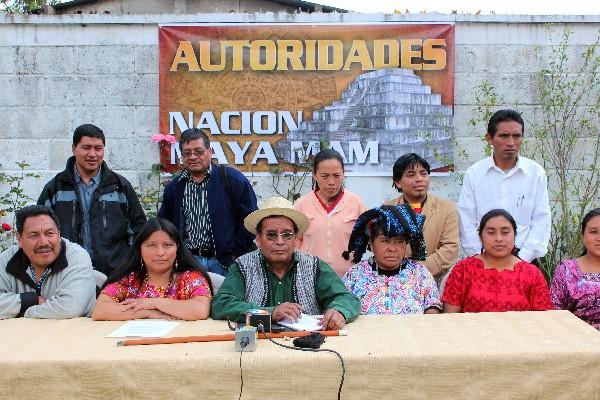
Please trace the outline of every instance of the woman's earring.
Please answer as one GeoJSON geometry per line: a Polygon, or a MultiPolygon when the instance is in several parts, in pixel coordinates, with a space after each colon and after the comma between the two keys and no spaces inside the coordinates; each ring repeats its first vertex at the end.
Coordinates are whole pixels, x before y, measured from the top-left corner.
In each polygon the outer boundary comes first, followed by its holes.
{"type": "Polygon", "coordinates": [[[177,258],[175,260],[174,267],[175,271],[178,267],[178,262],[177,258]]]}
{"type": "Polygon", "coordinates": [[[144,270],[145,267],[143,259],[142,259],[140,263],[140,270],[144,270]]]}

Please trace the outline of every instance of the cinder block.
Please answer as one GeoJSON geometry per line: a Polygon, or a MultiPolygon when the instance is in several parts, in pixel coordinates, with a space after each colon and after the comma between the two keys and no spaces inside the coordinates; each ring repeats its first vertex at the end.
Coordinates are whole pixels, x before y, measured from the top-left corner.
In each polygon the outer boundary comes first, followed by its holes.
{"type": "Polygon", "coordinates": [[[74,65],[77,60],[74,54],[74,50],[72,46],[19,46],[17,49],[17,72],[20,74],[53,75],[67,75],[74,73],[74,65]]]}
{"type": "Polygon", "coordinates": [[[133,114],[135,122],[135,128],[136,136],[142,138],[149,138],[151,135],[159,132],[159,111],[157,106],[141,106],[133,108],[133,114]]]}
{"type": "Polygon", "coordinates": [[[90,107],[72,109],[70,117],[71,132],[80,124],[90,123],[95,125],[102,129],[108,142],[114,138],[127,139],[135,137],[135,121],[134,108],[126,106],[94,106],[90,107]]]}
{"type": "Polygon", "coordinates": [[[2,94],[0,97],[0,107],[36,106],[42,106],[46,95],[43,89],[43,78],[39,76],[13,75],[0,75],[0,88],[2,88],[2,94]]]}
{"type": "Polygon", "coordinates": [[[159,89],[158,74],[138,74],[130,78],[134,83],[134,88],[129,94],[129,102],[124,103],[139,106],[158,106],[158,95],[159,89]]]}
{"type": "Polygon", "coordinates": [[[45,105],[57,107],[81,107],[91,103],[95,103],[102,100],[104,92],[103,88],[99,85],[94,86],[87,80],[72,75],[64,76],[45,76],[43,79],[43,89],[46,98],[45,105]]]}
{"type": "Polygon", "coordinates": [[[17,70],[17,64],[16,47],[0,47],[0,74],[15,74],[17,70]]]}
{"type": "Polygon", "coordinates": [[[122,170],[150,170],[152,164],[159,162],[159,149],[157,144],[149,140],[139,139],[118,139],[107,142],[107,149],[105,157],[111,168],[122,170]]]}
{"type": "Polygon", "coordinates": [[[464,172],[472,164],[486,157],[485,151],[486,143],[482,138],[461,138],[457,146],[454,150],[454,156],[455,170],[460,173],[464,172]]]}
{"type": "Polygon", "coordinates": [[[17,116],[14,107],[0,107],[0,138],[14,138],[16,134],[15,133],[18,124],[17,120],[17,116]]]}
{"type": "Polygon", "coordinates": [[[68,138],[72,137],[72,132],[69,121],[69,110],[61,108],[49,107],[25,107],[23,108],[15,108],[14,110],[17,117],[17,125],[14,133],[14,137],[25,138],[42,138],[55,139],[68,138]]]}
{"type": "Polygon", "coordinates": [[[90,106],[115,106],[128,104],[124,101],[130,96],[134,89],[132,80],[129,76],[125,75],[106,76],[102,75],[95,75],[93,76],[52,76],[44,78],[44,89],[47,94],[46,101],[48,105],[62,106],[75,106],[79,107],[90,106]]]}
{"type": "Polygon", "coordinates": [[[487,80],[502,100],[500,104],[509,105],[513,107],[520,105],[528,105],[533,103],[535,98],[535,83],[532,74],[479,74],[455,73],[455,104],[464,105],[477,105],[476,90],[484,80],[487,80]]]}
{"type": "Polygon", "coordinates": [[[73,155],[72,150],[72,140],[51,140],[49,148],[50,149],[49,156],[49,170],[60,170],[65,168],[67,159],[73,155]]]}
{"type": "Polygon", "coordinates": [[[115,170],[113,169],[115,172],[121,175],[127,179],[131,184],[134,188],[139,187],[139,180],[137,172],[132,170],[115,170]]]}
{"type": "Polygon", "coordinates": [[[34,170],[47,170],[49,165],[49,144],[48,140],[14,139],[0,139],[0,146],[3,154],[2,165],[5,170],[18,169],[14,162],[19,162],[24,161],[30,165],[29,169],[34,170]]]}
{"type": "Polygon", "coordinates": [[[159,70],[159,53],[158,46],[136,46],[135,49],[135,73],[146,74],[158,74],[159,70]]]}
{"type": "Polygon", "coordinates": [[[474,72],[481,68],[481,62],[479,52],[477,46],[467,45],[455,45],[455,72],[468,73],[474,72]]]}
{"type": "Polygon", "coordinates": [[[74,69],[75,74],[82,75],[112,75],[129,74],[134,72],[134,47],[128,46],[113,45],[109,46],[77,46],[74,51],[75,56],[74,69]]]}

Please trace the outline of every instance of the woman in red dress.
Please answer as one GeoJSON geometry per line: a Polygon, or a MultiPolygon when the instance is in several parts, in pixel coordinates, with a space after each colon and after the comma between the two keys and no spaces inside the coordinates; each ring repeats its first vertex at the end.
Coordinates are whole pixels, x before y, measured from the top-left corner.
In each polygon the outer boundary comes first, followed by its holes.
{"type": "Polygon", "coordinates": [[[512,255],[515,247],[516,221],[506,210],[496,209],[488,212],[482,217],[479,227],[479,236],[482,243],[482,254],[469,257],[456,264],[447,280],[442,299],[444,312],[490,312],[551,310],[552,306],[548,286],[543,275],[537,267],[512,255]]]}

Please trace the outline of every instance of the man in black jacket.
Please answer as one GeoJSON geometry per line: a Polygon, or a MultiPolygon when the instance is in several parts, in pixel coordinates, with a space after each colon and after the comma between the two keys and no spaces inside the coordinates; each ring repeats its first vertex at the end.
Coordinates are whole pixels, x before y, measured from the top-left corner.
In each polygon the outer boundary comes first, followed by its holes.
{"type": "Polygon", "coordinates": [[[72,149],[73,155],[67,162],[66,168],[46,184],[38,200],[38,204],[51,207],[59,218],[62,236],[83,246],[89,253],[95,269],[109,275],[127,253],[133,238],[147,221],[136,194],[128,180],[109,169],[103,160],[104,156],[105,138],[102,130],[91,124],[85,124],[78,127],[74,132],[72,149]]]}

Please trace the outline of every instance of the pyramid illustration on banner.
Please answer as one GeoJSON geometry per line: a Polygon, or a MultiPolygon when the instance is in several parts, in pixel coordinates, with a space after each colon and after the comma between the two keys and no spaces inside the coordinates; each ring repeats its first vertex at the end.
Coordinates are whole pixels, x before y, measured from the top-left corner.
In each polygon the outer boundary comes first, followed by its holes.
{"type": "Polygon", "coordinates": [[[451,133],[452,129],[452,107],[441,105],[441,94],[431,93],[431,87],[422,83],[421,78],[408,69],[390,68],[361,74],[342,94],[340,99],[321,109],[313,111],[313,121],[304,121],[297,130],[289,131],[287,140],[278,141],[277,151],[284,160],[294,162],[303,162],[303,156],[318,151],[310,147],[324,142],[342,153],[347,162],[347,172],[362,172],[371,173],[382,172],[391,173],[394,162],[400,155],[411,152],[417,153],[426,159],[433,169],[443,170],[452,163],[451,133]],[[377,152],[376,158],[378,162],[374,162],[373,154],[361,157],[367,150],[377,152]]]}

